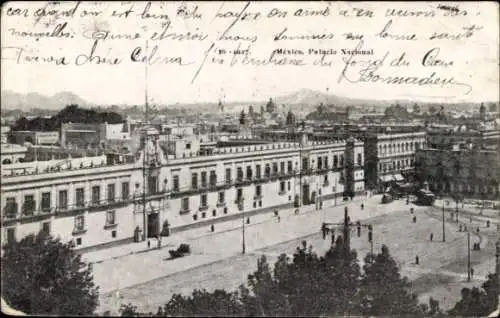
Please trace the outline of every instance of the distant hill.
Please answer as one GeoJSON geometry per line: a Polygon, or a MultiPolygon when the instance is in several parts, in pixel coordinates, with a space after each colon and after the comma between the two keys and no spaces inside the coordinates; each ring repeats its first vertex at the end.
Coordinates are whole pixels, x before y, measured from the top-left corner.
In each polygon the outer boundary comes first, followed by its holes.
{"type": "MultiPolygon", "coordinates": [[[[417,100],[378,100],[347,98],[324,92],[304,88],[282,96],[266,96],[254,101],[222,101],[225,113],[238,113],[243,109],[247,110],[249,105],[253,105],[254,111],[259,112],[261,106],[266,104],[270,97],[279,108],[283,105],[294,112],[303,113],[308,113],[315,110],[316,106],[322,103],[326,106],[341,109],[349,106],[362,108],[366,106],[384,109],[389,106],[398,104],[404,107],[412,107],[417,102],[422,110],[426,111],[430,106],[439,107],[443,105],[467,110],[471,107],[471,103],[453,102],[448,103],[432,102],[421,102],[417,100]]],[[[28,112],[33,109],[53,111],[59,111],[68,105],[75,104],[85,108],[98,106],[70,92],[60,92],[51,97],[35,93],[22,94],[7,90],[2,92],[1,106],[3,114],[5,110],[28,112]]],[[[182,116],[187,114],[218,113],[218,105],[216,101],[208,101],[197,103],[156,103],[156,108],[161,113],[174,116],[182,116]]],[[[142,114],[145,106],[121,105],[100,105],[99,111],[111,107],[111,111],[119,113],[123,115],[142,114]]],[[[485,102],[485,106],[492,104],[498,105],[498,101],[494,102],[485,102]]]]}
{"type": "Polygon", "coordinates": [[[35,108],[49,110],[62,110],[66,105],[76,104],[82,107],[92,106],[92,104],[73,93],[69,92],[60,92],[50,97],[42,94],[34,93],[22,94],[7,90],[1,92],[1,108],[16,109],[24,111],[28,111],[35,108]]]}

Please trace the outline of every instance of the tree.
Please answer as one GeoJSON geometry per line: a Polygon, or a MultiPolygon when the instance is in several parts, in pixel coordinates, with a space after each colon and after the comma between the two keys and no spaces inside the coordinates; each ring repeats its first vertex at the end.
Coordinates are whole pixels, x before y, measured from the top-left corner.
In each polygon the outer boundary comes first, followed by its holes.
{"type": "Polygon", "coordinates": [[[90,267],[81,260],[81,256],[74,253],[71,243],[62,243],[59,239],[55,239],[42,232],[37,235],[30,235],[17,242],[8,243],[4,248],[4,255],[1,260],[2,270],[2,286],[4,299],[14,308],[28,314],[45,315],[92,315],[98,304],[98,287],[94,287],[93,278],[90,267]]]}
{"type": "MultiPolygon", "coordinates": [[[[257,262],[257,270],[252,274],[248,275],[248,283],[254,295],[254,298],[248,297],[249,293],[242,289],[246,297],[244,302],[247,313],[251,316],[287,316],[291,315],[291,309],[287,300],[286,293],[279,289],[279,285],[273,276],[266,258],[264,254],[257,262]]],[[[283,255],[282,255],[278,261],[276,266],[280,267],[279,263],[287,262],[283,255]]]]}
{"type": "Polygon", "coordinates": [[[471,289],[467,288],[463,288],[461,292],[461,299],[456,304],[448,313],[454,316],[487,316],[492,312],[498,308],[498,297],[500,290],[498,277],[494,274],[488,274],[487,279],[482,285],[482,289],[475,287],[471,289]]]}
{"type": "Polygon", "coordinates": [[[406,277],[401,277],[397,264],[390,254],[387,246],[383,245],[381,253],[372,258],[370,254],[365,257],[364,274],[361,283],[360,294],[361,300],[360,305],[360,309],[363,315],[415,315],[421,313],[421,309],[418,303],[417,295],[410,292],[411,285],[406,277]]]}

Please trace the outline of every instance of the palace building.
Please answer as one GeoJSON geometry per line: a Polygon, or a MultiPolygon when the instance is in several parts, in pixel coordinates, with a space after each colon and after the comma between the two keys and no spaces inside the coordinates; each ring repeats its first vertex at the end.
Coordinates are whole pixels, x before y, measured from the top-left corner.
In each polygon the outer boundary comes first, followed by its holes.
{"type": "Polygon", "coordinates": [[[270,210],[314,204],[320,209],[324,200],[364,193],[364,142],[353,138],[341,140],[314,141],[303,138],[299,141],[272,141],[231,139],[208,150],[199,151],[202,143],[175,139],[164,142],[155,128],[142,129],[138,150],[131,156],[109,154],[98,157],[86,157],[10,164],[7,171],[2,170],[1,196],[3,240],[18,240],[31,233],[45,231],[65,241],[72,241],[78,249],[102,247],[113,244],[142,240],[197,226],[209,226],[216,221],[245,217],[270,210]]]}

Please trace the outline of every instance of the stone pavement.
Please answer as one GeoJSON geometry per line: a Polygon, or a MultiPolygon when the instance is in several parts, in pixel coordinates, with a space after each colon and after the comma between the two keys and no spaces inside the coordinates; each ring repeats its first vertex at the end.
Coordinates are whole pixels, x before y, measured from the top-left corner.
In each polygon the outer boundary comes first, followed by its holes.
{"type": "MultiPolygon", "coordinates": [[[[215,231],[211,233],[210,226],[189,229],[181,232],[177,232],[167,237],[162,237],[162,244],[161,248],[175,249],[181,242],[205,236],[215,235],[222,232],[229,231],[242,228],[242,218],[229,221],[214,220],[215,231]]],[[[88,263],[99,263],[108,260],[115,259],[132,254],[152,251],[157,249],[158,243],[156,238],[150,238],[150,248],[147,247],[147,241],[135,243],[130,243],[84,253],[81,258],[88,263]]],[[[250,217],[250,224],[245,223],[245,227],[250,227],[267,222],[276,222],[277,220],[273,212],[261,213],[263,214],[254,215],[250,217]]],[[[280,209],[279,216],[283,219],[294,215],[295,208],[280,209]]],[[[300,207],[300,214],[309,213],[317,211],[314,205],[300,207]]],[[[334,206],[334,199],[328,201],[324,201],[323,209],[334,206]]],[[[360,202],[366,199],[364,197],[355,197],[353,202],[360,202]]],[[[342,206],[346,205],[341,200],[337,199],[336,206],[342,206]]]]}
{"type": "MultiPolygon", "coordinates": [[[[242,249],[242,239],[241,222],[233,221],[231,225],[227,225],[224,231],[220,228],[222,224],[217,225],[218,233],[206,233],[206,229],[201,229],[201,237],[199,229],[180,233],[176,236],[169,237],[169,245],[177,246],[179,242],[189,243],[193,252],[188,256],[172,260],[169,260],[168,248],[151,250],[146,253],[137,252],[134,254],[107,260],[94,264],[94,282],[100,286],[100,292],[105,293],[144,283],[160,277],[168,276],[179,272],[213,263],[241,253],[242,249]]],[[[323,209],[318,211],[314,210],[295,215],[292,210],[288,211],[280,211],[281,218],[280,222],[268,215],[263,217],[263,221],[257,225],[249,227],[245,226],[245,241],[247,253],[269,246],[288,241],[319,232],[322,221],[333,222],[341,222],[344,215],[344,206],[331,206],[331,202],[324,204],[323,209]]],[[[364,211],[360,209],[360,201],[348,202],[350,216],[352,221],[368,218],[402,209],[409,208],[403,201],[396,201],[388,205],[380,205],[380,196],[375,196],[366,200],[364,211]]]]}

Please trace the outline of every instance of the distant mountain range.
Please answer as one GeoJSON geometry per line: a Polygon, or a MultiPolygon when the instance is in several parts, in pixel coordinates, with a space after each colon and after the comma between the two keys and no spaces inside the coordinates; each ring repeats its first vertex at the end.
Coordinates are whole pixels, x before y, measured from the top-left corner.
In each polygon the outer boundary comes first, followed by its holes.
{"type": "MultiPolygon", "coordinates": [[[[424,103],[413,100],[376,100],[356,99],[341,97],[323,92],[316,91],[309,89],[301,89],[292,93],[280,96],[270,96],[278,107],[284,106],[295,111],[305,111],[312,110],[321,103],[337,107],[356,106],[386,107],[397,103],[403,106],[411,106],[417,102],[420,106],[439,105],[441,103],[424,103]]],[[[61,92],[56,94],[51,97],[36,93],[22,94],[7,90],[2,92],[1,104],[2,108],[14,110],[27,111],[36,108],[52,111],[61,109],[70,104],[76,104],[83,107],[99,106],[85,100],[72,92],[61,92]]],[[[208,102],[206,103],[188,103],[162,104],[156,105],[159,110],[165,107],[179,109],[183,109],[198,112],[213,111],[217,109],[217,102],[208,102]]],[[[225,111],[233,112],[238,111],[250,105],[254,105],[254,111],[259,111],[261,105],[265,105],[268,101],[267,97],[265,100],[257,101],[221,101],[224,105],[225,111]]],[[[442,105],[452,105],[459,106],[470,105],[470,103],[442,103],[442,105]]],[[[121,108],[127,108],[133,105],[117,105],[121,108]]],[[[112,105],[99,105],[103,107],[107,107],[112,105]]]]}
{"type": "Polygon", "coordinates": [[[73,93],[69,92],[60,92],[52,96],[48,96],[37,93],[22,94],[7,90],[4,90],[1,95],[1,104],[2,108],[12,109],[16,109],[24,111],[28,111],[35,108],[50,110],[59,110],[70,104],[76,104],[83,107],[92,106],[92,104],[73,93]]]}

